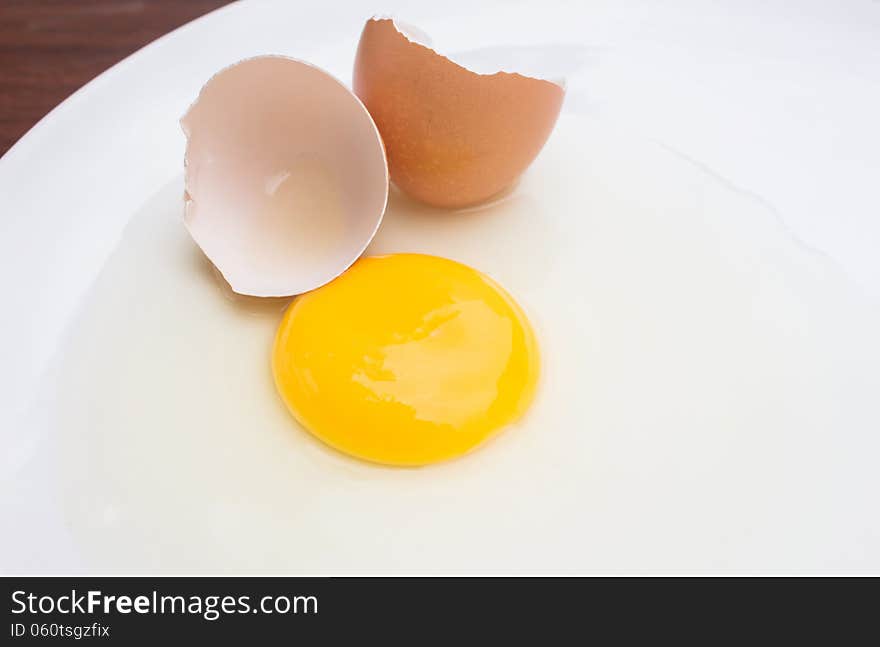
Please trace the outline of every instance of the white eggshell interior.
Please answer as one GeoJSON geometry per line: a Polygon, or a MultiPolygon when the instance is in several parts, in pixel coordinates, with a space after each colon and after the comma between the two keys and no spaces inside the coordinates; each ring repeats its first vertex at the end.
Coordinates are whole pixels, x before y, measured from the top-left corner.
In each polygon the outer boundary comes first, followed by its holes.
{"type": "Polygon", "coordinates": [[[309,64],[281,56],[265,56],[245,60],[225,69],[210,79],[181,121],[187,139],[185,223],[191,235],[237,293],[258,296],[284,296],[302,293],[327,283],[348,268],[365,249],[380,225],[388,197],[388,171],[382,140],[368,112],[352,92],[332,76],[309,64]]]}
{"type": "Polygon", "coordinates": [[[434,47],[432,38],[419,28],[394,16],[376,14],[370,20],[391,20],[394,28],[411,42],[421,45],[471,72],[489,77],[500,72],[513,73],[551,82],[565,89],[567,75],[576,71],[581,67],[583,55],[581,48],[561,44],[530,46],[496,46],[457,52],[441,52],[434,47]]]}

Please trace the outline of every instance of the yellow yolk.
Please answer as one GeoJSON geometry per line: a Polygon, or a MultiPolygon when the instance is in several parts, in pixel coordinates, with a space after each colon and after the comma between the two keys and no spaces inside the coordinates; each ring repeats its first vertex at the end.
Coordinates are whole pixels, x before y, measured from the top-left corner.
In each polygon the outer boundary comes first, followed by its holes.
{"type": "Polygon", "coordinates": [[[325,286],[294,299],[279,328],[273,354],[273,370],[278,391],[297,420],[318,438],[339,450],[363,459],[392,465],[421,465],[449,459],[467,452],[522,415],[533,398],[539,367],[539,356],[532,328],[518,304],[499,286],[483,274],[460,263],[428,255],[400,254],[359,259],[346,273],[325,286]]]}

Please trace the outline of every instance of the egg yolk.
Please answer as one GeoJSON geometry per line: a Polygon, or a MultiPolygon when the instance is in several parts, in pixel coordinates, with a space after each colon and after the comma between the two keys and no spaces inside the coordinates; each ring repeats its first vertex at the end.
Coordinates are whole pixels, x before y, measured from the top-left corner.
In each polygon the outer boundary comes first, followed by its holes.
{"type": "Polygon", "coordinates": [[[278,329],[273,355],[273,371],[279,393],[297,420],[315,436],[341,451],[366,460],[395,465],[423,465],[452,458],[467,452],[522,415],[533,398],[539,369],[539,356],[533,331],[521,308],[498,284],[476,270],[448,259],[416,254],[399,254],[359,259],[347,272],[327,285],[294,299],[278,329]]]}

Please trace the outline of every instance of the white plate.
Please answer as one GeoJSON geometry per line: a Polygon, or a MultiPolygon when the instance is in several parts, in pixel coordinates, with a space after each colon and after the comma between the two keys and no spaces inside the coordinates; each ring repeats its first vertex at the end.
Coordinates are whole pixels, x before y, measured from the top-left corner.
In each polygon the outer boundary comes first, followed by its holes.
{"type": "MultiPolygon", "coordinates": [[[[435,572],[772,571],[859,572],[880,570],[880,515],[874,501],[880,480],[873,463],[879,451],[877,297],[880,293],[880,195],[876,190],[880,159],[880,4],[856,2],[789,10],[783,2],[665,7],[617,4],[509,6],[455,2],[383,5],[430,32],[435,42],[450,51],[517,43],[527,58],[567,59],[570,82],[564,120],[590,122],[596,147],[582,153],[593,180],[658,196],[658,215],[670,217],[664,206],[699,202],[714,219],[736,200],[751,223],[734,234],[764,232],[754,239],[725,237],[718,253],[768,254],[748,292],[727,295],[730,285],[717,285],[706,298],[717,305],[734,296],[753,308],[743,320],[773,334],[766,361],[704,362],[705,382],[723,380],[730,388],[721,400],[692,404],[703,418],[681,428],[686,413],[644,425],[645,412],[670,410],[655,397],[669,390],[658,362],[675,360],[632,330],[648,376],[584,368],[576,384],[560,385],[557,393],[590,393],[604,404],[592,425],[485,449],[503,468],[483,476],[470,458],[460,468],[476,499],[459,514],[449,504],[456,467],[418,478],[426,496],[412,522],[388,528],[398,539],[373,536],[367,552],[344,539],[371,530],[400,492],[377,488],[357,497],[335,492],[313,504],[331,506],[334,515],[307,517],[321,530],[294,560],[280,554],[244,559],[259,527],[224,546],[229,555],[186,544],[205,539],[146,518],[144,532],[186,546],[175,560],[160,552],[102,561],[84,541],[63,495],[80,484],[75,471],[57,469],[58,451],[74,442],[44,423],[54,404],[43,397],[47,367],[64,349],[65,334],[133,216],[156,204],[172,213],[184,142],[176,121],[213,71],[247,56],[275,51],[311,61],[347,81],[361,22],[378,7],[365,3],[245,2],[220,10],[161,39],[103,74],[56,109],[0,160],[0,256],[5,296],[0,332],[0,428],[3,434],[2,569],[8,572],[138,571],[435,572]],[[529,456],[559,463],[558,478],[530,484],[529,456]],[[785,330],[797,318],[760,320],[762,314],[780,313],[779,294],[790,300],[783,312],[801,312],[803,325],[785,330]],[[617,141],[623,151],[646,152],[631,175],[613,153],[617,141]],[[493,487],[519,473],[510,501],[493,487]]],[[[661,253],[644,246],[645,268],[629,246],[602,250],[589,247],[602,231],[571,225],[598,259],[633,258],[625,277],[594,275],[587,283],[595,298],[623,287],[642,303],[652,293],[633,276],[665,276],[661,253]]],[[[577,172],[555,173],[553,164],[572,157],[563,140],[552,142],[519,190],[542,205],[539,185],[577,172]]],[[[583,323],[597,356],[624,349],[613,330],[600,337],[593,321],[583,323]]],[[[657,303],[673,337],[675,322],[693,314],[692,303],[657,303]]],[[[105,447],[83,436],[84,472],[99,464],[105,447]]],[[[149,478],[161,479],[162,465],[147,465],[149,478]]],[[[346,474],[357,481],[365,468],[356,465],[346,474]]],[[[621,354],[621,366],[636,360],[621,354]]]]}

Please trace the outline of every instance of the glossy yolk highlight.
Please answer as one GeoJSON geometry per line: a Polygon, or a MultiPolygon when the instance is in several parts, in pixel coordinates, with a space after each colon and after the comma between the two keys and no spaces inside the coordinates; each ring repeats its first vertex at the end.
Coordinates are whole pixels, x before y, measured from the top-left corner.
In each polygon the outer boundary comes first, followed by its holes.
{"type": "Polygon", "coordinates": [[[426,255],[398,254],[360,259],[345,274],[325,286],[294,299],[280,325],[273,354],[273,370],[278,391],[297,420],[321,440],[346,453],[375,462],[397,465],[421,465],[456,457],[477,446],[502,427],[521,416],[532,400],[539,368],[539,356],[533,332],[522,310],[502,288],[479,272],[453,261],[426,255]]]}

